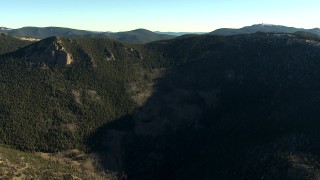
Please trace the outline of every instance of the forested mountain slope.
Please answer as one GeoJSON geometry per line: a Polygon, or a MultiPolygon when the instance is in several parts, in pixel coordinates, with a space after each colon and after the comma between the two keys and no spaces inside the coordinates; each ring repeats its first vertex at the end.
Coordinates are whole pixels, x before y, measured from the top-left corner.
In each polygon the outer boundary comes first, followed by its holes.
{"type": "Polygon", "coordinates": [[[154,53],[153,61],[145,61],[145,67],[170,67],[162,78],[158,79],[153,93],[144,106],[138,109],[133,113],[104,126],[93,137],[91,142],[95,141],[94,146],[103,155],[106,168],[127,172],[129,179],[283,179],[310,179],[319,177],[318,154],[319,150],[318,141],[320,137],[317,131],[319,124],[318,118],[320,114],[317,109],[320,104],[319,84],[320,78],[319,73],[320,43],[316,40],[304,39],[288,34],[269,34],[259,33],[259,34],[223,37],[224,36],[201,36],[156,42],[146,45],[147,49],[154,53]]]}
{"type": "Polygon", "coordinates": [[[22,40],[21,40],[17,38],[3,34],[2,32],[0,35],[0,54],[2,54],[10,52],[17,50],[17,49],[28,45],[32,43],[33,42],[22,40]]]}
{"type": "Polygon", "coordinates": [[[1,94],[0,107],[1,127],[0,131],[1,137],[1,142],[22,150],[53,151],[72,148],[81,148],[86,137],[98,127],[122,115],[132,111],[134,104],[130,99],[129,92],[126,88],[135,78],[135,74],[139,72],[139,68],[135,66],[138,52],[118,42],[104,39],[82,39],[74,40],[52,37],[30,45],[15,52],[3,55],[0,62],[1,94]],[[71,57],[70,61],[66,58],[71,57]]]}
{"type": "Polygon", "coordinates": [[[111,40],[86,38],[72,39],[52,37],[0,56],[0,124],[0,142],[21,150],[55,152],[75,148],[98,153],[103,167],[107,170],[123,173],[127,179],[290,179],[316,179],[319,175],[319,113],[318,108],[320,104],[319,84],[320,78],[320,44],[319,39],[301,34],[285,34],[257,33],[247,35],[225,36],[204,35],[179,37],[175,39],[159,41],[143,45],[130,45],[111,40]]]}

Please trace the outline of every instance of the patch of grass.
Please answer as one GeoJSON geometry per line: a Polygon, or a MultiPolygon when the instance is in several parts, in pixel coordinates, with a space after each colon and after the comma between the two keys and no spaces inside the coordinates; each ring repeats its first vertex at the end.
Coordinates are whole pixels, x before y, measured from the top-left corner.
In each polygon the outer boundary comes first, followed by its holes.
{"type": "Polygon", "coordinates": [[[91,168],[82,168],[74,164],[65,162],[71,162],[71,158],[63,157],[58,158],[57,156],[50,155],[46,156],[48,157],[52,156],[52,158],[46,158],[42,156],[37,153],[31,153],[23,152],[11,149],[5,146],[0,145],[0,179],[10,179],[14,178],[31,179],[112,179],[115,177],[111,174],[106,174],[102,172],[97,172],[93,164],[94,159],[82,159],[84,165],[91,168]]]}

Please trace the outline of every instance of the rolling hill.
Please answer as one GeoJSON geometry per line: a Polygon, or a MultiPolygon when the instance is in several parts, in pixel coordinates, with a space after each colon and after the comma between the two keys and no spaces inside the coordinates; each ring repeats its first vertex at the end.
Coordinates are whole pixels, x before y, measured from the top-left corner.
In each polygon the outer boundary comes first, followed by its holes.
{"type": "Polygon", "coordinates": [[[218,29],[214,31],[209,33],[209,34],[214,35],[229,35],[246,34],[250,34],[258,32],[281,33],[289,33],[302,32],[306,32],[318,35],[319,37],[320,33],[320,29],[319,28],[309,29],[298,28],[282,26],[278,25],[262,24],[255,24],[257,25],[248,26],[238,29],[226,28],[218,29]]]}
{"type": "Polygon", "coordinates": [[[109,34],[110,38],[113,39],[130,43],[142,44],[154,41],[167,39],[171,39],[175,37],[176,36],[171,35],[154,33],[154,32],[144,29],[138,29],[134,30],[125,32],[121,32],[109,34]]]}
{"type": "Polygon", "coordinates": [[[111,171],[118,175],[118,179],[285,179],[315,179],[320,176],[319,155],[319,115],[320,96],[319,92],[320,70],[320,40],[305,33],[260,33],[229,36],[202,35],[181,37],[137,45],[128,44],[104,38],[74,38],[50,37],[0,56],[0,136],[0,142],[13,148],[25,151],[37,151],[55,153],[72,149],[98,154],[99,161],[106,172],[111,171]],[[67,57],[73,57],[70,62],[67,57]]]}
{"type": "Polygon", "coordinates": [[[22,37],[41,38],[39,39],[47,38],[53,36],[69,38],[83,37],[100,38],[108,38],[121,41],[121,42],[134,43],[146,43],[158,40],[170,39],[176,36],[155,33],[144,29],[139,29],[131,31],[123,32],[118,32],[114,33],[110,32],[103,32],[89,31],[58,27],[46,27],[42,28],[36,27],[24,27],[17,29],[0,29],[0,32],[2,32],[13,36],[22,37]]]}

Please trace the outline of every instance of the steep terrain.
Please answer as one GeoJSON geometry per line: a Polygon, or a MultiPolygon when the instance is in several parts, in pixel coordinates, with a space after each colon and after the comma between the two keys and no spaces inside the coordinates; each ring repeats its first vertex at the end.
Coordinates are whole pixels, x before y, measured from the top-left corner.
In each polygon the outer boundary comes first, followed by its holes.
{"type": "Polygon", "coordinates": [[[46,27],[42,28],[36,27],[24,27],[17,29],[0,29],[0,33],[1,32],[14,36],[21,37],[40,38],[41,39],[50,37],[55,36],[69,38],[85,37],[90,38],[108,38],[124,42],[131,43],[139,44],[146,43],[159,40],[170,39],[174,38],[176,36],[171,35],[155,33],[144,29],[139,29],[131,31],[123,32],[114,32],[116,33],[109,32],[105,32],[89,31],[73,29],[68,28],[56,27],[46,27]]]}
{"type": "MultiPolygon", "coordinates": [[[[22,48],[15,52],[9,53],[6,55],[4,55],[4,57],[8,56],[9,57],[19,58],[21,60],[29,61],[32,63],[40,64],[38,63],[51,64],[69,65],[73,62],[73,58],[71,54],[68,50],[65,49],[63,40],[59,38],[55,37],[52,37],[39,42],[37,42],[26,47],[22,48]]],[[[70,39],[67,43],[71,43],[70,39]]]]}
{"type": "Polygon", "coordinates": [[[3,55],[0,64],[1,97],[0,102],[0,132],[1,136],[0,142],[22,150],[33,150],[51,152],[73,148],[82,148],[87,136],[100,126],[120,116],[132,111],[134,104],[130,97],[128,87],[136,80],[141,68],[134,64],[141,58],[137,50],[115,41],[104,39],[69,39],[52,37],[30,45],[15,52],[3,55]]]}
{"type": "Polygon", "coordinates": [[[153,93],[144,106],[132,113],[102,127],[92,138],[95,148],[102,154],[104,165],[107,169],[111,169],[127,172],[129,179],[264,179],[317,179],[319,175],[318,154],[319,150],[318,141],[320,137],[317,132],[319,114],[317,110],[319,103],[319,75],[320,41],[305,39],[288,34],[261,34],[224,37],[218,36],[204,36],[190,37],[152,43],[145,46],[149,51],[158,53],[153,61],[144,62],[146,67],[170,67],[162,78],[158,79],[153,93]]]}
{"type": "Polygon", "coordinates": [[[97,154],[103,167],[106,171],[118,172],[118,179],[318,179],[320,174],[319,157],[319,125],[320,85],[320,43],[319,39],[304,33],[289,34],[261,33],[230,36],[217,36],[207,35],[187,36],[140,45],[132,45],[102,38],[77,38],[73,39],[53,37],[37,42],[13,52],[0,55],[0,142],[20,150],[49,152],[54,153],[74,149],[97,154]],[[72,61],[68,63],[67,57],[72,57],[72,61]]]}

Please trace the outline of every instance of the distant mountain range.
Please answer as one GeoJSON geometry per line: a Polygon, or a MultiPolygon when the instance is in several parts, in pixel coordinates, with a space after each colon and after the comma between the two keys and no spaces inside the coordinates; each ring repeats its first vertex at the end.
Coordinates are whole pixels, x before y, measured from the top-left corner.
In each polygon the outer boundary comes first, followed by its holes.
{"type": "Polygon", "coordinates": [[[175,36],[171,35],[155,33],[151,31],[144,29],[138,29],[130,31],[113,33],[111,32],[104,32],[90,31],[73,29],[69,28],[55,27],[46,27],[42,28],[36,27],[26,27],[15,29],[11,29],[4,27],[0,27],[0,33],[5,33],[13,36],[24,37],[39,38],[41,39],[53,36],[56,36],[70,38],[80,37],[103,38],[108,38],[124,42],[136,44],[141,44],[159,40],[162,40],[174,38],[175,36]]]}
{"type": "Polygon", "coordinates": [[[2,31],[11,30],[8,28],[4,27],[0,27],[0,30],[2,31]]]}
{"type": "Polygon", "coordinates": [[[257,25],[248,26],[238,29],[228,28],[224,28],[218,29],[209,33],[211,35],[231,35],[246,34],[250,34],[258,32],[262,32],[281,33],[288,33],[305,32],[315,34],[319,36],[320,34],[320,29],[318,28],[311,29],[307,29],[291,27],[283,26],[279,25],[261,24],[255,24],[257,25]]]}
{"type": "Polygon", "coordinates": [[[257,25],[248,26],[238,29],[228,28],[224,28],[218,29],[209,33],[203,32],[166,32],[154,31],[154,32],[144,29],[138,29],[129,31],[119,32],[105,32],[82,30],[59,27],[25,27],[16,29],[12,29],[5,27],[0,27],[0,33],[8,34],[13,36],[35,38],[43,39],[48,37],[55,36],[69,38],[83,37],[90,38],[107,38],[117,40],[123,42],[135,44],[142,44],[160,40],[172,39],[178,36],[193,34],[197,35],[199,34],[222,35],[227,35],[250,34],[260,32],[283,33],[296,33],[296,32],[313,36],[320,36],[320,28],[308,29],[290,27],[277,25],[263,24],[255,24],[257,25]]]}

